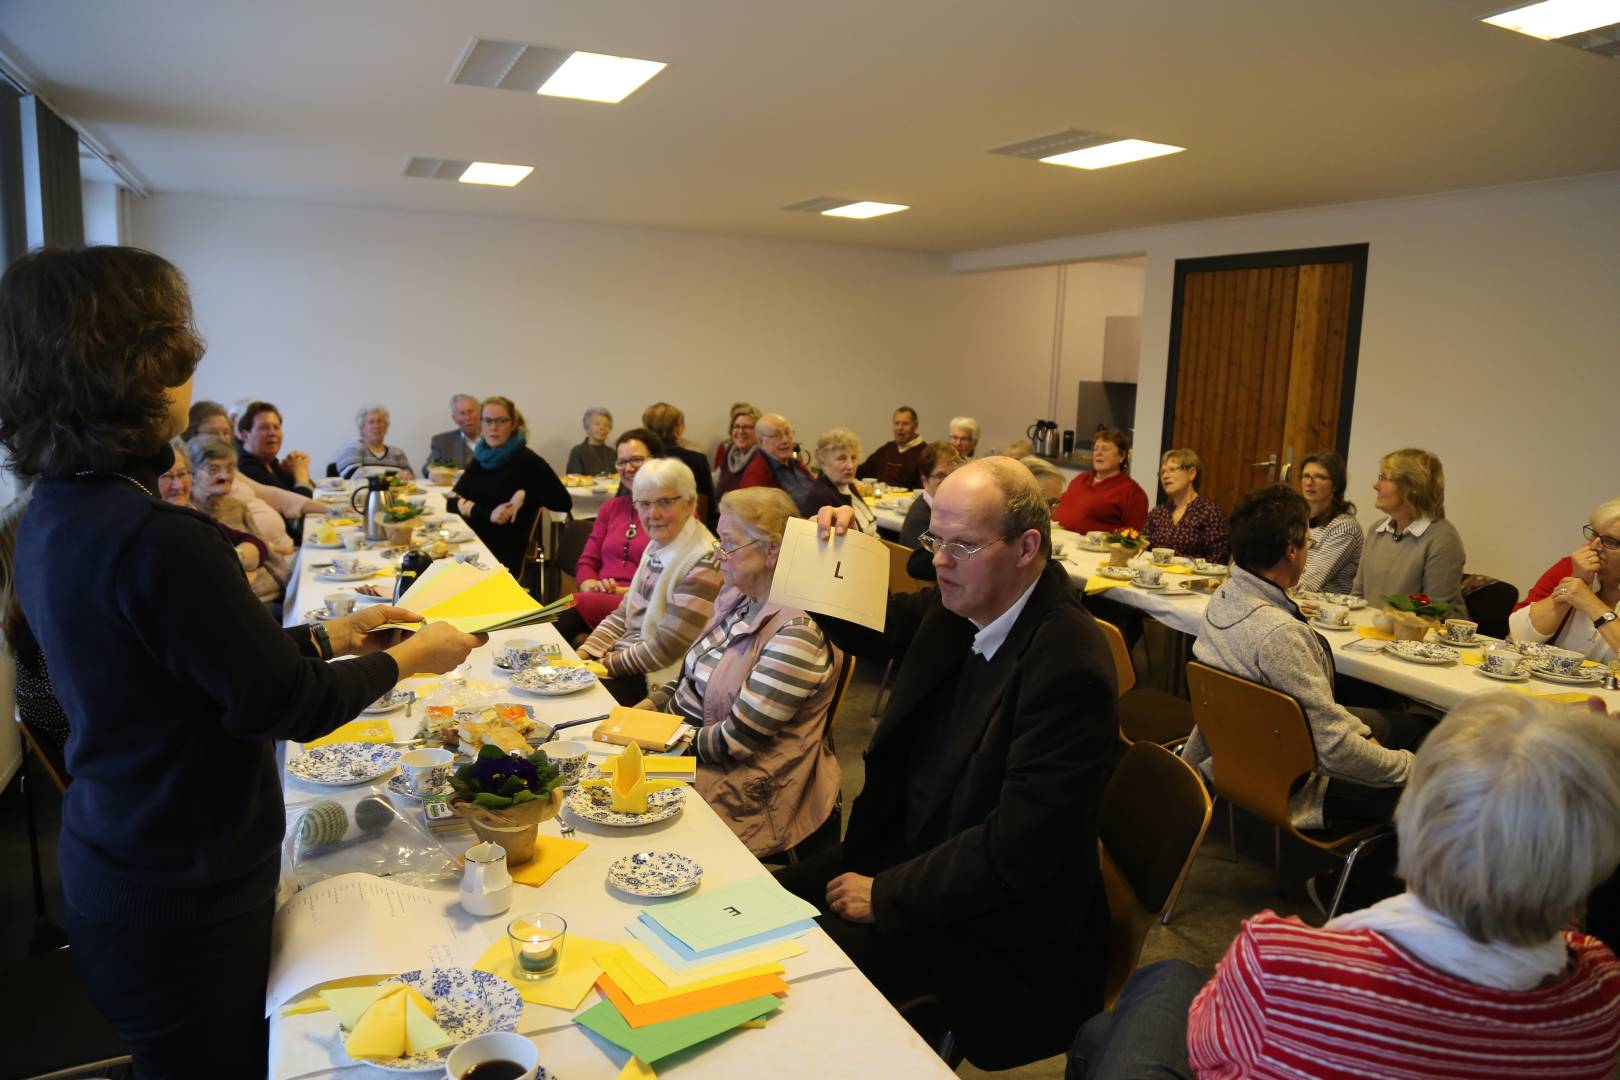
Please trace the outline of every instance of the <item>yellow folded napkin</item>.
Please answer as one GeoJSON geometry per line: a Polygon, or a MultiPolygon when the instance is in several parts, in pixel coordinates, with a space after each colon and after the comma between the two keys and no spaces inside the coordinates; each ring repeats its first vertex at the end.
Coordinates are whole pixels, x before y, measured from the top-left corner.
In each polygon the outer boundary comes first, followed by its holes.
{"type": "Polygon", "coordinates": [[[604,665],[595,660],[589,660],[554,657],[549,661],[549,666],[556,667],[583,667],[602,679],[608,677],[608,672],[604,665]]]}
{"type": "Polygon", "coordinates": [[[358,987],[373,987],[389,976],[385,974],[374,974],[347,977],[330,981],[320,985],[319,989],[308,997],[285,1006],[281,1010],[281,1016],[291,1016],[309,1014],[322,1011],[328,1011],[331,1007],[321,995],[321,991],[358,987]]]}
{"type": "Polygon", "coordinates": [[[305,744],[306,748],[322,746],[335,743],[359,742],[368,743],[385,743],[393,741],[394,736],[389,721],[385,719],[375,718],[373,719],[358,719],[343,725],[326,735],[305,744]]]}
{"type": "MultiPolygon", "coordinates": [[[[561,837],[537,836],[532,860],[517,866],[508,866],[509,873],[513,880],[521,884],[537,887],[544,884],[554,874],[589,846],[587,842],[561,837]]],[[[457,858],[464,863],[464,854],[457,858]]]]}
{"type": "Polygon", "coordinates": [[[352,526],[358,524],[357,520],[350,518],[345,517],[341,518],[327,519],[326,524],[334,528],[352,526]]]}
{"type": "MultiPolygon", "coordinates": [[[[696,760],[695,756],[643,755],[642,761],[644,770],[647,774],[684,776],[695,778],[696,760]]],[[[602,762],[601,768],[605,775],[613,773],[617,758],[609,758],[602,762]]]]}
{"type": "Polygon", "coordinates": [[[321,995],[350,1032],[343,1043],[349,1056],[357,1060],[391,1060],[448,1046],[453,1040],[435,1022],[433,1005],[416,990],[403,984],[387,984],[368,988],[355,988],[323,991],[321,995]]]}
{"type": "Polygon", "coordinates": [[[1379,630],[1371,626],[1365,625],[1357,626],[1357,631],[1360,637],[1376,640],[1385,641],[1391,641],[1395,640],[1394,634],[1379,630]]]}
{"type": "Polygon", "coordinates": [[[1177,564],[1170,564],[1160,567],[1164,572],[1176,574],[1190,575],[1194,573],[1193,567],[1177,564]]]}
{"type": "Polygon", "coordinates": [[[581,781],[583,787],[602,787],[610,793],[612,811],[623,813],[643,814],[648,811],[648,796],[654,792],[680,786],[681,780],[649,780],[646,776],[640,746],[632,742],[618,755],[617,763],[609,776],[581,781]]]}
{"type": "Polygon", "coordinates": [[[514,985],[526,1002],[570,1011],[577,1009],[603,971],[595,959],[595,954],[610,947],[612,943],[569,933],[565,940],[558,966],[550,976],[542,979],[530,979],[515,975],[510,944],[503,940],[489,947],[473,966],[503,978],[514,985]]]}
{"type": "Polygon", "coordinates": [[[318,530],[317,541],[322,544],[335,544],[339,542],[338,533],[331,523],[328,523],[318,530]]]}
{"type": "Polygon", "coordinates": [[[1577,691],[1555,692],[1543,692],[1535,691],[1519,685],[1511,685],[1506,688],[1515,692],[1549,700],[1557,703],[1574,704],[1584,704],[1591,695],[1577,691]]]}
{"type": "Polygon", "coordinates": [[[1477,651],[1471,650],[1459,650],[1459,662],[1465,666],[1474,667],[1480,666],[1483,660],[1483,654],[1477,651]]]}
{"type": "Polygon", "coordinates": [[[1084,592],[1089,596],[1113,588],[1127,586],[1131,583],[1127,580],[1111,578],[1099,575],[1095,575],[1087,579],[1084,592]]]}

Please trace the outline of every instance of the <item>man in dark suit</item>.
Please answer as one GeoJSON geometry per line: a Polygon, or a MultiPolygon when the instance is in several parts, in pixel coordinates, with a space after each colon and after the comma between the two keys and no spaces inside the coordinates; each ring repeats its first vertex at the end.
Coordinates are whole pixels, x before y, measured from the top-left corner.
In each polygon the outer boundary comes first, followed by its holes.
{"type": "Polygon", "coordinates": [[[452,430],[434,435],[431,440],[428,458],[423,467],[421,475],[426,476],[428,467],[435,462],[450,462],[457,468],[464,468],[473,460],[473,453],[480,434],[480,407],[478,398],[465,394],[456,394],[450,400],[451,415],[456,427],[452,430]]]}
{"type": "MultiPolygon", "coordinates": [[[[854,801],[842,850],[794,863],[778,875],[784,886],[824,907],[823,926],[892,1002],[935,994],[966,1058],[983,1069],[1005,1069],[1065,1051],[1080,1023],[1098,1010],[1108,955],[1109,917],[1098,864],[1098,819],[1104,787],[1117,759],[1118,731],[1113,670],[1106,643],[1061,568],[1051,563],[1048,505],[1027,468],[997,456],[967,464],[939,485],[924,545],[933,550],[939,589],[891,597],[884,633],[818,616],[829,638],[850,653],[899,662],[891,701],[866,753],[865,788],[854,801]]],[[[852,518],[848,507],[821,510],[817,523],[843,532],[852,518]]]]}

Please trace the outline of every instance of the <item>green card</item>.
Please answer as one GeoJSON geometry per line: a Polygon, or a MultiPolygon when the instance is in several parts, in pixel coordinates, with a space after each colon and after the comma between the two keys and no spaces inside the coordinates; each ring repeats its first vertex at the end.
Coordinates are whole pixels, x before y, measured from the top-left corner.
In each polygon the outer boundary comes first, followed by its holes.
{"type": "Polygon", "coordinates": [[[648,1064],[719,1035],[746,1021],[768,1014],[780,1006],[781,1002],[775,995],[765,995],[758,998],[689,1016],[632,1029],[610,1002],[603,1001],[575,1017],[575,1021],[610,1042],[624,1049],[648,1064]]]}
{"type": "Polygon", "coordinates": [[[701,953],[793,923],[816,917],[820,913],[814,906],[790,893],[767,874],[743,879],[711,890],[706,888],[691,898],[650,909],[646,914],[696,953],[701,953]]]}

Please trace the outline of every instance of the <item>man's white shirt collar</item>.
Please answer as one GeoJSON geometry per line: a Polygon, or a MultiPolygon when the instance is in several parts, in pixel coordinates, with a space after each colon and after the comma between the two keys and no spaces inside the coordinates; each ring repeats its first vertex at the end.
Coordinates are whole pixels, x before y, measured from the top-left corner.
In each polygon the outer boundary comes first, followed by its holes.
{"type": "Polygon", "coordinates": [[[899,450],[906,451],[924,443],[924,438],[919,434],[906,444],[902,445],[895,441],[899,450]]]}
{"type": "Polygon", "coordinates": [[[993,658],[1027,604],[1032,593],[1041,578],[1037,577],[1009,608],[989,624],[979,629],[975,636],[971,651],[984,656],[987,661],[993,658]]]}
{"type": "MultiPolygon", "coordinates": [[[[1403,535],[1408,535],[1420,538],[1432,523],[1432,520],[1426,517],[1421,517],[1414,520],[1408,527],[1403,535]]],[[[1375,533],[1396,533],[1392,518],[1387,518],[1375,529],[1375,533]]]]}

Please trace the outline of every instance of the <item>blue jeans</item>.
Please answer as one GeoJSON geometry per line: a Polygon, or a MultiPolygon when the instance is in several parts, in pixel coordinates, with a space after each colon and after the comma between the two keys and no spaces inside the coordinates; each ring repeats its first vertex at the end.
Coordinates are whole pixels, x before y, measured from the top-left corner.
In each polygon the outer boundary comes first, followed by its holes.
{"type": "Polygon", "coordinates": [[[1182,960],[1165,960],[1135,971],[1124,986],[1114,1011],[1096,1014],[1081,1027],[1070,1052],[1065,1080],[1193,1080],[1187,1056],[1187,1018],[1189,1007],[1206,980],[1196,967],[1182,960]]]}

